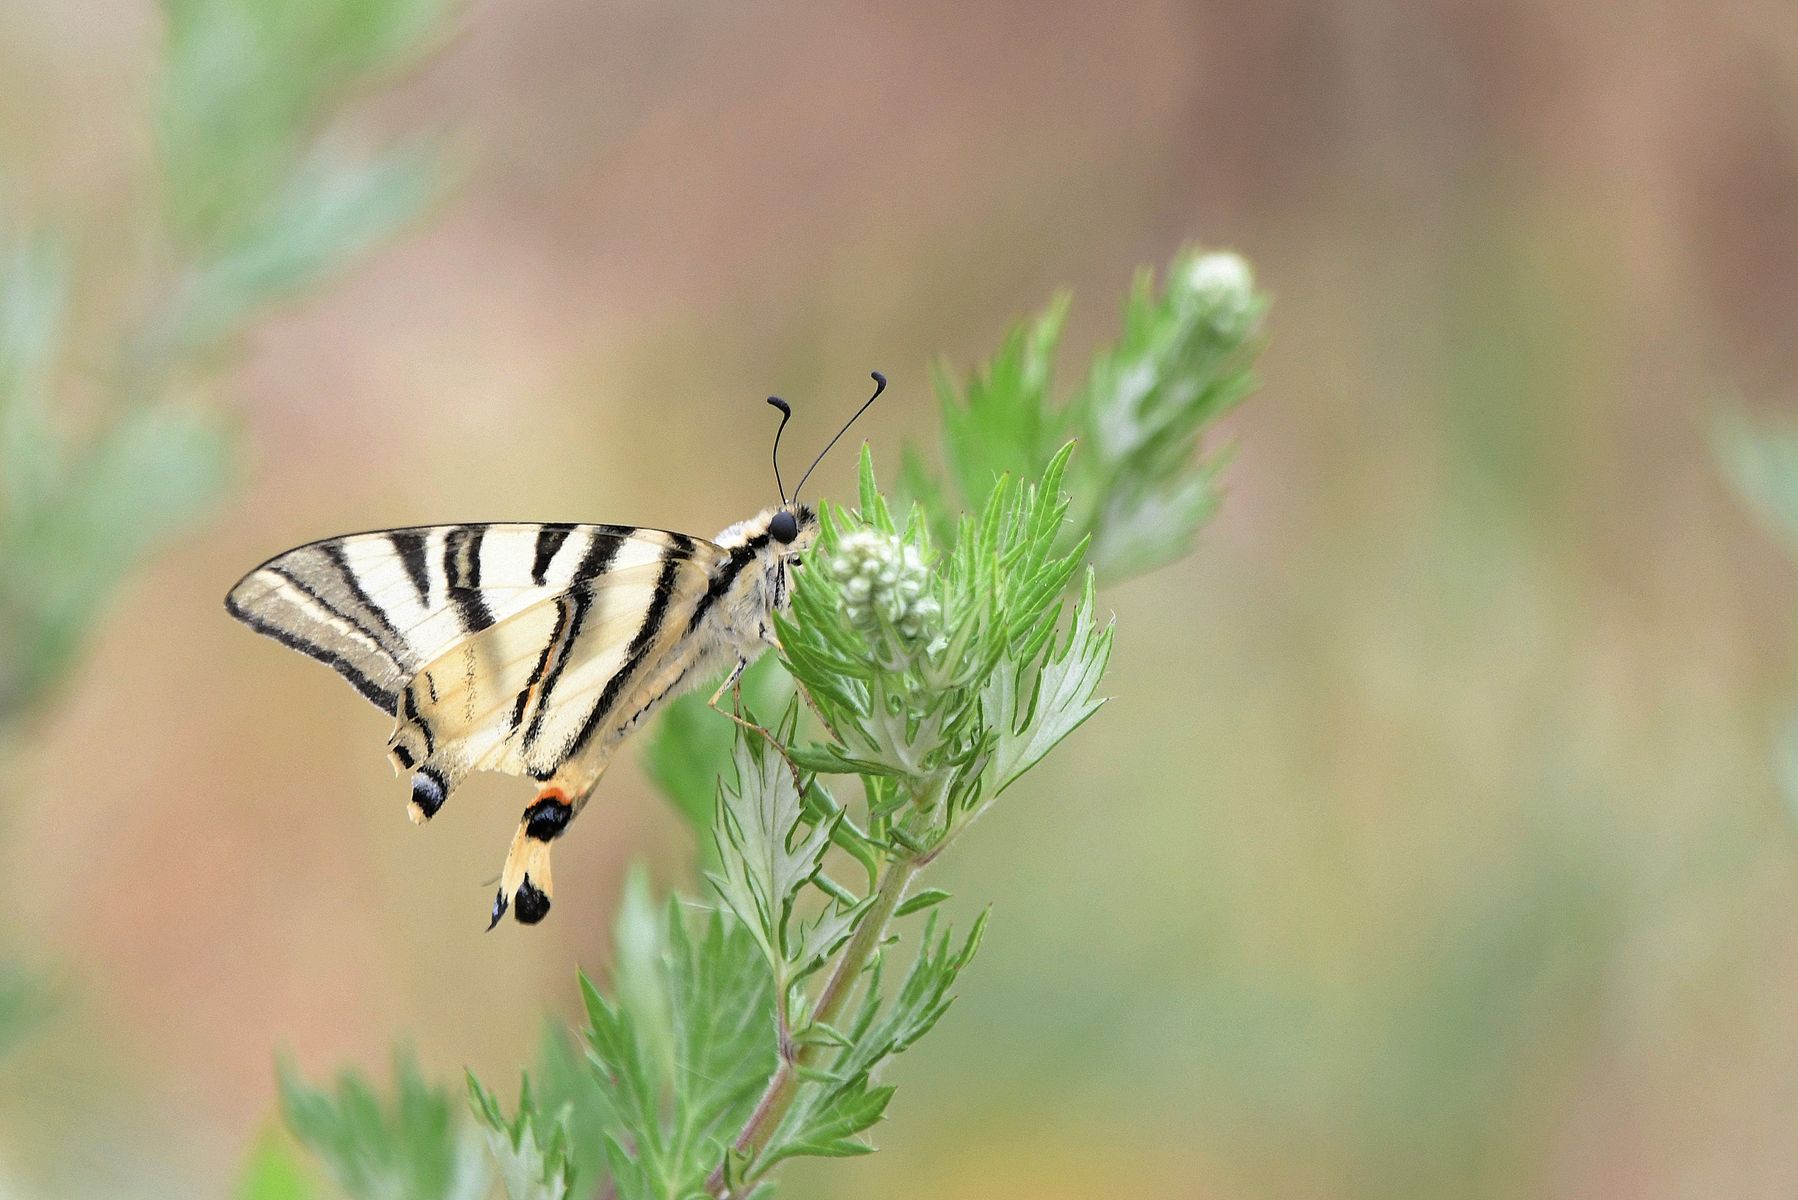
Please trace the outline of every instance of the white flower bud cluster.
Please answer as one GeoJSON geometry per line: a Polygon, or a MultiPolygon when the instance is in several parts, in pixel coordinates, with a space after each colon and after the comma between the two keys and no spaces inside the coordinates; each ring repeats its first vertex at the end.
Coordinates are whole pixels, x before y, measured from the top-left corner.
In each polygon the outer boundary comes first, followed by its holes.
{"type": "Polygon", "coordinates": [[[1214,252],[1199,256],[1191,260],[1176,283],[1205,314],[1218,336],[1230,341],[1239,341],[1251,332],[1256,314],[1253,274],[1248,262],[1236,253],[1214,252]]]}
{"type": "Polygon", "coordinates": [[[890,628],[908,648],[928,642],[937,631],[941,615],[940,603],[929,593],[929,573],[917,549],[875,530],[859,530],[844,537],[829,564],[830,573],[840,582],[848,621],[859,630],[876,637],[890,628]]]}

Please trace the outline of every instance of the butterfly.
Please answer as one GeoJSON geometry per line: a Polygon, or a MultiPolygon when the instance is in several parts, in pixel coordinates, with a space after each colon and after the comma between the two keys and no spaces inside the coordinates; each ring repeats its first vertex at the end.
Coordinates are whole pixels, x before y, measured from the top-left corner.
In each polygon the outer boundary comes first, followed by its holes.
{"type": "Polygon", "coordinates": [[[767,401],[782,413],[772,456],[781,503],[724,529],[714,539],[626,525],[547,523],[460,524],[391,529],[326,538],[282,553],[246,574],[226,596],[226,611],[252,629],[333,668],[395,722],[387,747],[397,771],[411,773],[410,817],[420,824],[437,814],[457,785],[473,771],[491,771],[531,778],[539,789],[523,813],[504,862],[488,929],[510,910],[521,924],[539,923],[551,908],[550,848],[586,803],[622,742],[667,700],[723,673],[709,704],[752,730],[767,732],[718,702],[751,662],[776,641],[771,614],[788,608],[792,573],[818,534],[818,514],[797,498],[813,468],[886,388],[886,377],[874,371],[875,391],[816,457],[789,498],[779,473],[778,446],[792,410],[776,396],[767,401]]]}

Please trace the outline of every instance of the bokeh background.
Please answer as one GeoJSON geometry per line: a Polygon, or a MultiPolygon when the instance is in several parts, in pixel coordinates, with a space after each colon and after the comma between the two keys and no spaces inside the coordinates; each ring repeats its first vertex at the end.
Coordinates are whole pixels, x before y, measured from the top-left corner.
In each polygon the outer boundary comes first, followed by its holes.
{"type": "MultiPolygon", "coordinates": [[[[940,1032],[898,1064],[900,1091],[873,1158],[792,1169],[794,1197],[1769,1197],[1798,1195],[1798,835],[1776,780],[1776,732],[1795,690],[1792,566],[1732,493],[1711,449],[1719,414],[1788,410],[1798,395],[1798,10],[1786,0],[1596,2],[714,4],[706,0],[529,0],[464,8],[434,54],[356,102],[337,126],[350,139],[435,130],[456,167],[437,204],[404,235],[257,325],[215,390],[240,439],[228,497],[130,574],[54,698],[10,746],[0,782],[0,929],[60,981],[57,1013],[0,1067],[0,1192],[23,1197],[224,1195],[271,1109],[276,1050],[316,1077],[349,1062],[383,1073],[391,1043],[410,1042],[433,1077],[514,1080],[547,1012],[573,1014],[575,967],[603,968],[622,870],[642,858],[665,886],[692,882],[690,833],[628,762],[559,851],[555,920],[483,934],[487,892],[521,802],[512,780],[474,780],[429,829],[412,829],[382,754],[387,723],[327,672],[229,622],[219,600],[242,571],[288,545],[346,529],[465,519],[592,519],[712,532],[770,500],[764,394],[795,402],[794,447],[816,446],[883,368],[895,387],[863,428],[882,463],[935,432],[928,363],[968,367],[1063,284],[1075,288],[1067,371],[1113,331],[1128,277],[1191,240],[1243,251],[1274,298],[1262,391],[1231,419],[1230,497],[1196,556],[1105,595],[1120,624],[1108,709],[939,868],[961,911],[994,906],[988,941],[940,1032]]],[[[0,184],[13,205],[105,231],[79,270],[100,291],[131,247],[106,217],[134,206],[163,29],[154,6],[112,0],[25,0],[0,10],[0,184]]],[[[821,490],[847,496],[853,457],[825,465],[821,490]]]]}

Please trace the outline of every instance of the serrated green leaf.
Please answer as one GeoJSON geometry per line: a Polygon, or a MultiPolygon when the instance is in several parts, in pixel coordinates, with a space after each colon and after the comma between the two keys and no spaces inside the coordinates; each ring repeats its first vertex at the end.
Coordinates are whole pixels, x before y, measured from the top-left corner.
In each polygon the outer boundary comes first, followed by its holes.
{"type": "MultiPolygon", "coordinates": [[[[644,746],[644,764],[665,798],[693,827],[706,864],[714,862],[715,843],[710,834],[719,777],[730,768],[732,747],[737,726],[726,715],[710,710],[704,691],[686,694],[665,706],[644,746]]],[[[740,681],[745,706],[752,711],[772,712],[782,709],[793,695],[792,682],[774,655],[765,655],[750,666],[740,681]]]]}
{"type": "Polygon", "coordinates": [[[393,1099],[383,1101],[361,1077],[349,1072],[340,1075],[334,1093],[308,1088],[286,1064],[281,1064],[278,1075],[282,1111],[289,1130],[313,1154],[351,1200],[478,1200],[491,1188],[492,1176],[475,1133],[454,1119],[456,1111],[443,1091],[425,1084],[409,1054],[395,1055],[393,1099]]]}
{"type": "Polygon", "coordinates": [[[1011,785],[1103,705],[1096,692],[1110,653],[1112,626],[1097,627],[1094,617],[1094,585],[1090,574],[1065,644],[1038,667],[1007,665],[995,673],[981,699],[987,722],[999,734],[993,753],[994,797],[1011,785]]]}
{"type": "Polygon", "coordinates": [[[896,908],[894,917],[902,917],[929,908],[950,898],[950,893],[941,889],[925,888],[909,897],[896,908]]]}
{"type": "Polygon", "coordinates": [[[864,1077],[846,1084],[830,1079],[823,1085],[833,1089],[830,1105],[802,1113],[800,1119],[791,1122],[772,1140],[754,1166],[754,1175],[759,1178],[779,1162],[792,1157],[848,1157],[872,1153],[873,1146],[852,1139],[870,1128],[881,1119],[894,1091],[892,1086],[870,1086],[864,1077]]]}
{"type": "Polygon", "coordinates": [[[540,1107],[533,1098],[528,1075],[522,1082],[514,1118],[506,1120],[496,1097],[481,1084],[472,1073],[467,1073],[470,1106],[484,1135],[508,1200],[572,1200],[576,1176],[575,1165],[569,1150],[568,1108],[550,1110],[540,1107]]]}
{"type": "Polygon", "coordinates": [[[804,806],[785,762],[779,755],[752,745],[740,731],[733,752],[736,784],[721,787],[715,824],[721,869],[711,877],[714,887],[761,947],[777,979],[787,980],[790,968],[798,964],[801,947],[789,941],[789,923],[799,892],[819,871],[832,834],[827,824],[805,825],[804,806]]]}
{"type": "MultiPolygon", "coordinates": [[[[582,975],[592,1080],[602,1102],[594,1104],[553,1073],[544,1096],[573,1094],[556,1117],[568,1131],[566,1159],[581,1164],[576,1180],[606,1175],[621,1198],[683,1196],[700,1187],[774,1069],[776,1052],[773,980],[751,932],[726,911],[694,910],[673,899],[657,911],[640,880],[627,884],[628,901],[621,907],[614,973],[605,991],[582,975]]],[[[538,1132],[538,1146],[552,1145],[538,1132]]]]}

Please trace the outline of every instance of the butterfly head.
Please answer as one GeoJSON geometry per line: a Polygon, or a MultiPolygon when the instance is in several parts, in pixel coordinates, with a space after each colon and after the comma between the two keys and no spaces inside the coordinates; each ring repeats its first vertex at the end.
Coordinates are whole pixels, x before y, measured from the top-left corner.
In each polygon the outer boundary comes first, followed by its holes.
{"type": "Polygon", "coordinates": [[[787,607],[791,591],[791,570],[801,565],[803,555],[815,542],[819,529],[817,514],[812,508],[794,500],[772,511],[767,516],[768,550],[776,558],[771,580],[774,606],[783,610],[787,607]]]}
{"type": "MultiPolygon", "coordinates": [[[[815,542],[819,529],[818,515],[811,506],[795,502],[788,502],[764,510],[756,516],[727,532],[735,535],[731,540],[759,551],[772,567],[775,563],[796,564],[802,554],[815,542]]],[[[730,543],[721,540],[719,544],[728,547],[730,543]]]]}
{"type": "Polygon", "coordinates": [[[793,555],[809,547],[818,534],[818,521],[815,511],[808,506],[792,503],[769,511],[767,527],[771,549],[777,553],[793,555]]]}
{"type": "Polygon", "coordinates": [[[727,623],[756,633],[765,622],[767,612],[787,609],[792,587],[792,572],[816,540],[819,527],[817,513],[809,506],[791,502],[765,510],[720,532],[715,544],[729,552],[731,563],[717,606],[728,615],[727,623]]]}

